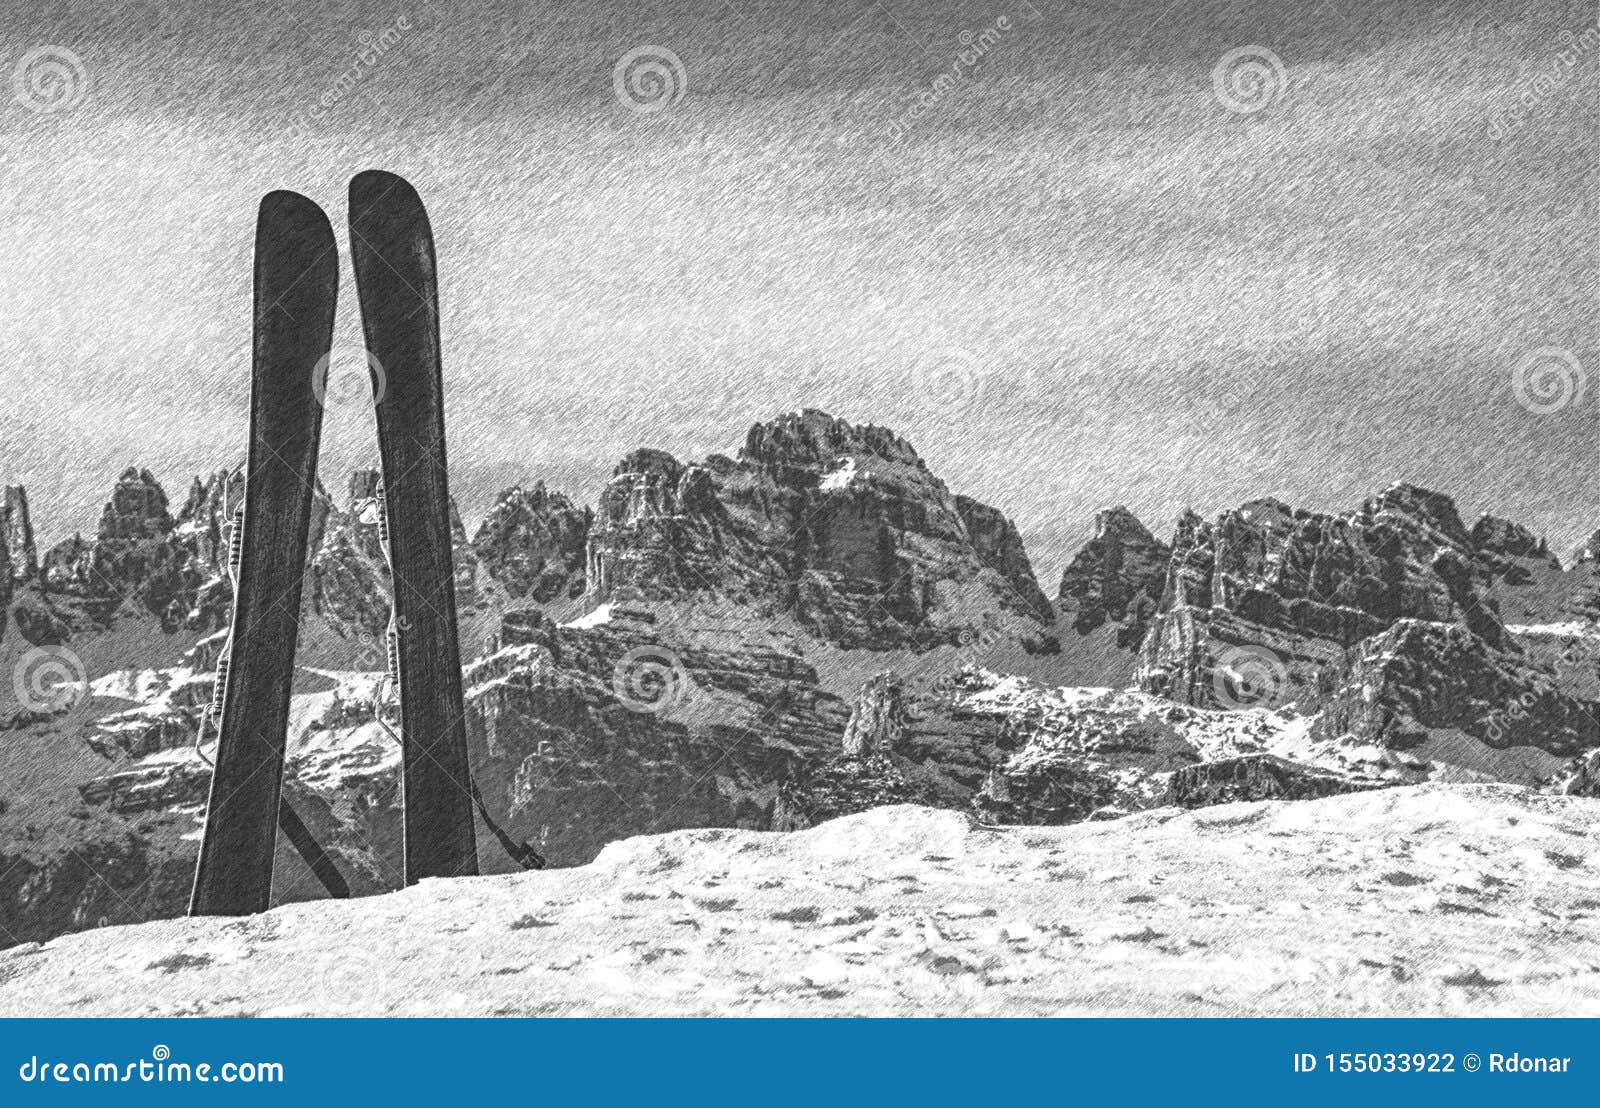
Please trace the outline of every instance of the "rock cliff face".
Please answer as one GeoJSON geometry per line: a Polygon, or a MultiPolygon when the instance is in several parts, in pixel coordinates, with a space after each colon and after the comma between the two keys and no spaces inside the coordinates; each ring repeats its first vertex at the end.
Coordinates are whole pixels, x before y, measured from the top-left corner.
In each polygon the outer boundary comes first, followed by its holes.
{"type": "Polygon", "coordinates": [[[1037,629],[1048,611],[1013,526],[995,509],[953,496],[906,441],[883,427],[856,426],[812,409],[753,426],[737,460],[716,455],[699,464],[685,464],[660,451],[638,451],[622,461],[600,500],[590,544],[587,575],[596,600],[671,600],[697,593],[792,616],[803,626],[833,645],[881,650],[952,645],[983,632],[982,613],[1002,612],[1037,629]]]}
{"type": "Polygon", "coordinates": [[[1544,542],[1514,523],[1488,515],[1467,530],[1448,496],[1397,484],[1344,516],[1298,511],[1273,500],[1253,501],[1209,524],[1191,515],[1180,522],[1159,614],[1141,651],[1140,686],[1184,703],[1230,708],[1293,704],[1320,713],[1314,733],[1321,739],[1371,751],[1372,772],[1465,774],[1532,782],[1559,760],[1598,743],[1595,659],[1556,659],[1550,643],[1559,621],[1580,611],[1591,573],[1582,567],[1564,571],[1544,542]],[[1510,623],[1504,613],[1540,623],[1510,623]]]}
{"type": "Polygon", "coordinates": [[[803,763],[836,748],[848,714],[840,702],[820,687],[815,669],[791,653],[776,651],[759,642],[724,639],[714,644],[666,640],[653,613],[617,607],[605,622],[582,627],[560,627],[535,610],[508,613],[495,651],[468,667],[469,725],[475,768],[491,809],[506,813],[505,826],[514,837],[529,841],[556,866],[591,861],[605,843],[647,827],[741,826],[770,828],[779,786],[803,763]]]}
{"type": "Polygon", "coordinates": [[[197,607],[201,587],[215,569],[214,551],[203,549],[203,537],[192,531],[180,535],[163,489],[148,470],[130,468],[123,473],[103,511],[94,540],[86,544],[76,539],[55,547],[46,557],[45,573],[47,586],[79,601],[90,617],[109,626],[119,609],[147,611],[158,619],[163,630],[172,632],[186,626],[202,628],[218,614],[197,607]]]}
{"type": "MultiPolygon", "coordinates": [[[[383,511],[381,476],[377,470],[358,470],[351,474],[345,504],[337,507],[326,495],[319,496],[313,519],[307,610],[302,617],[302,639],[308,639],[313,658],[364,668],[381,667],[392,602],[390,573],[382,540],[381,515],[383,511]]],[[[498,620],[505,592],[484,568],[452,502],[450,514],[457,608],[464,642],[473,645],[484,622],[498,620]]]]}
{"type": "Polygon", "coordinates": [[[26,491],[24,487],[7,485],[5,489],[5,499],[0,520],[0,538],[4,541],[5,558],[9,566],[6,585],[13,581],[32,581],[38,576],[39,564],[37,548],[26,491]]]}
{"type": "MultiPolygon", "coordinates": [[[[75,536],[47,551],[35,574],[13,572],[17,581],[27,583],[27,607],[35,622],[51,626],[52,632],[33,633],[19,612],[16,625],[29,641],[62,641],[70,634],[99,632],[130,620],[152,617],[156,630],[169,636],[182,632],[204,633],[226,621],[230,595],[221,577],[226,559],[225,524],[237,499],[237,476],[220,471],[207,482],[197,482],[182,510],[173,516],[164,489],[149,471],[130,466],[116,482],[92,539],[75,536]]],[[[8,497],[10,526],[28,518],[25,491],[15,488],[8,497]]]]}
{"type": "Polygon", "coordinates": [[[39,570],[38,558],[25,489],[19,486],[6,486],[4,504],[0,506],[0,613],[9,607],[16,585],[36,582],[39,570]]]}
{"type": "Polygon", "coordinates": [[[1139,682],[1144,688],[1193,704],[1229,704],[1226,653],[1253,646],[1268,649],[1280,659],[1276,695],[1287,700],[1316,689],[1320,671],[1351,647],[1401,618],[1448,622],[1463,619],[1467,609],[1493,606],[1484,593],[1489,581],[1450,499],[1409,485],[1396,485],[1342,517],[1294,509],[1276,500],[1252,501],[1208,524],[1191,515],[1180,521],[1159,615],[1142,652],[1139,682]],[[1435,564],[1441,550],[1457,553],[1468,570],[1458,578],[1435,564]]]}
{"type": "Polygon", "coordinates": [[[32,811],[0,814],[0,945],[47,940],[67,932],[102,926],[136,923],[181,914],[193,876],[194,852],[191,845],[186,856],[169,819],[163,817],[126,821],[84,805],[73,812],[68,840],[32,811]]]}
{"type": "Polygon", "coordinates": [[[1162,597],[1172,553],[1171,548],[1154,538],[1139,519],[1125,508],[1119,507],[1097,513],[1094,538],[1074,556],[1063,575],[1058,596],[1058,608],[1077,634],[1089,634],[1108,623],[1116,624],[1116,646],[1136,650],[1141,644],[1162,597]]]}
{"type": "Polygon", "coordinates": [[[955,500],[957,509],[971,537],[974,550],[983,564],[996,571],[1015,591],[1015,601],[1044,622],[1052,622],[1056,614],[1037,582],[1019,532],[1013,522],[997,509],[964,495],[956,495],[955,500]]]}
{"type": "Polygon", "coordinates": [[[339,635],[359,645],[357,661],[365,668],[378,668],[383,653],[382,642],[389,622],[391,599],[388,565],[381,541],[381,500],[377,471],[361,470],[351,475],[347,500],[341,508],[325,501],[319,514],[322,519],[317,542],[311,545],[309,588],[312,610],[323,615],[339,635]]]}
{"type": "Polygon", "coordinates": [[[1559,564],[1559,560],[1550,553],[1546,541],[1519,523],[1489,514],[1485,514],[1476,521],[1468,534],[1469,544],[1487,560],[1491,559],[1515,565],[1518,560],[1530,559],[1559,564]]]}
{"type": "MultiPolygon", "coordinates": [[[[808,411],[754,427],[738,457],[687,465],[655,450],[625,458],[594,515],[541,485],[503,493],[470,543],[456,525],[457,592],[467,658],[492,642],[469,670],[473,759],[486,798],[507,829],[560,865],[589,860],[609,840],[655,828],[686,826],[787,827],[896,798],[964,804],[996,753],[989,730],[933,708],[912,721],[911,695],[892,673],[869,685],[852,713],[823,683],[808,652],[830,667],[830,689],[849,686],[854,666],[839,647],[910,651],[941,646],[962,657],[1001,637],[1041,644],[1050,614],[1013,525],[997,509],[951,494],[898,435],[808,411]]],[[[98,910],[94,890],[73,878],[72,852],[128,852],[123,896],[153,871],[191,872],[194,826],[208,789],[209,767],[192,749],[232,601],[225,563],[244,478],[237,466],[195,478],[177,511],[152,473],[134,467],[120,477],[94,534],[60,543],[33,573],[24,493],[9,495],[4,530],[11,629],[25,628],[27,644],[64,641],[81,658],[91,692],[65,716],[9,716],[18,727],[58,728],[66,750],[89,752],[99,765],[53,799],[51,846],[30,846],[25,914],[44,933],[121,917],[98,910]],[[82,838],[81,808],[106,832],[82,838]]],[[[379,475],[358,470],[339,502],[317,489],[302,617],[296,719],[284,792],[360,892],[388,886],[399,862],[399,761],[362,693],[318,671],[381,669],[390,579],[379,539],[379,475]]],[[[318,895],[298,859],[280,852],[283,897],[318,895]]],[[[185,878],[138,904],[144,916],[181,912],[185,878]]],[[[485,868],[510,865],[485,832],[485,868]]]]}
{"type": "Polygon", "coordinates": [[[1549,791],[1556,794],[1600,798],[1600,747],[1572,760],[1545,783],[1549,791]]]}
{"type": "MultiPolygon", "coordinates": [[[[618,600],[748,606],[754,618],[786,616],[835,645],[888,649],[967,644],[999,635],[1048,651],[1049,606],[1039,591],[1016,529],[1000,512],[969,498],[954,497],[894,433],[806,411],[753,427],[738,461],[719,456],[688,466],[659,451],[637,451],[624,460],[601,499],[599,518],[541,485],[504,492],[470,542],[455,520],[458,603],[469,654],[512,604],[535,604],[563,616],[618,600]]],[[[117,481],[92,537],[74,536],[37,559],[24,489],[8,490],[4,514],[4,601],[15,617],[8,621],[28,644],[72,642],[148,618],[163,655],[173,657],[227,622],[232,603],[226,568],[229,535],[244,489],[241,466],[195,478],[177,514],[151,471],[130,467],[117,481]]],[[[378,474],[359,470],[340,505],[319,488],[315,499],[302,635],[308,661],[364,667],[376,664],[389,615],[388,571],[379,539],[378,474]]]]}
{"type": "Polygon", "coordinates": [[[1574,566],[1580,566],[1600,562],[1600,530],[1596,530],[1578,549],[1574,551],[1571,560],[1574,566]]]}
{"type": "Polygon", "coordinates": [[[588,539],[593,520],[592,510],[576,508],[565,495],[549,491],[541,481],[528,490],[520,486],[502,492],[473,538],[473,548],[486,573],[501,582],[511,600],[545,605],[563,598],[576,599],[586,591],[585,566],[588,539]]]}
{"type": "Polygon", "coordinates": [[[877,754],[893,752],[900,748],[906,729],[906,712],[904,682],[893,673],[885,672],[877,675],[865,684],[857,697],[843,735],[842,752],[845,757],[862,758],[877,754]]]}
{"type": "Polygon", "coordinates": [[[777,830],[800,830],[840,815],[864,811],[887,804],[904,803],[948,804],[950,800],[915,758],[909,732],[913,724],[905,682],[895,674],[884,671],[867,681],[857,694],[843,736],[841,747],[832,753],[797,766],[780,786],[771,824],[777,830]]]}
{"type": "Polygon", "coordinates": [[[1385,752],[1385,760],[1427,768],[1432,762],[1453,768],[1455,775],[1533,784],[1553,771],[1560,761],[1600,745],[1600,706],[1564,692],[1553,669],[1529,660],[1521,650],[1497,649],[1464,625],[1401,619],[1384,632],[1359,643],[1329,675],[1335,689],[1321,700],[1315,736],[1369,744],[1385,752]]]}
{"type": "Polygon", "coordinates": [[[1315,770],[1270,754],[1250,754],[1211,761],[1181,769],[1170,776],[1166,803],[1185,808],[1194,808],[1227,803],[1264,800],[1304,800],[1364,790],[1366,786],[1335,773],[1315,770]]]}
{"type": "MultiPolygon", "coordinates": [[[[151,642],[166,638],[165,654],[182,653],[203,636],[225,626],[231,614],[232,591],[226,574],[230,534],[244,493],[242,466],[194,478],[182,508],[174,515],[163,487],[147,469],[129,468],[116,483],[93,538],[73,537],[51,548],[33,574],[28,571],[31,549],[24,491],[13,488],[5,521],[10,583],[20,590],[12,609],[16,625],[30,643],[75,641],[92,653],[94,636],[149,616],[151,642]],[[22,556],[9,558],[14,544],[22,556]]],[[[310,572],[303,592],[302,641],[311,656],[336,661],[365,667],[381,656],[381,637],[389,618],[388,569],[379,539],[377,471],[361,470],[351,475],[347,502],[340,507],[319,485],[315,491],[308,547],[310,572]]],[[[504,590],[483,567],[458,518],[453,514],[457,597],[464,623],[471,629],[478,614],[496,620],[504,590]]]]}

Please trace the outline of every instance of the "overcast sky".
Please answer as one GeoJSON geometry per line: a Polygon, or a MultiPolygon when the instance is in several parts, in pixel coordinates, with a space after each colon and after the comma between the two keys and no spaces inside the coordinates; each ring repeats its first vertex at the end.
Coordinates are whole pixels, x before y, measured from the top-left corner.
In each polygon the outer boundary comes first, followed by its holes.
{"type": "MultiPolygon", "coordinates": [[[[82,62],[71,107],[42,113],[25,101],[60,94],[45,82],[0,107],[0,397],[0,477],[27,484],[44,539],[92,528],[116,471],[145,464],[180,498],[192,473],[244,456],[248,383],[250,247],[256,202],[274,187],[309,193],[342,228],[347,178],[372,165],[407,174],[430,206],[440,253],[453,489],[473,523],[502,486],[540,478],[589,502],[622,454],[646,444],[689,457],[736,449],[751,422],[803,404],[900,430],[955,489],[995,503],[1018,521],[1048,590],[1098,508],[1124,502],[1163,535],[1186,504],[1209,515],[1260,494],[1340,510],[1398,478],[1453,492],[1468,517],[1489,509],[1548,532],[1563,552],[1600,524],[1600,354],[1597,350],[1596,44],[1594,2],[1324,0],[939,4],[730,0],[726,4],[200,3],[75,0],[0,13],[11,92],[33,47],[65,46],[82,62]],[[671,51],[683,66],[661,111],[629,110],[612,80],[618,59],[643,45],[671,51]],[[1515,399],[1516,365],[1545,346],[1544,367],[1589,378],[1586,393],[1542,415],[1515,399]],[[1228,51],[1262,46],[1283,64],[1260,111],[1248,83],[1217,90],[1213,72],[1228,51]],[[362,34],[388,46],[361,64],[362,34]]],[[[333,488],[377,455],[370,411],[341,408],[325,427],[323,478],[333,488]]],[[[338,342],[360,342],[352,277],[344,266],[338,342]]]]}

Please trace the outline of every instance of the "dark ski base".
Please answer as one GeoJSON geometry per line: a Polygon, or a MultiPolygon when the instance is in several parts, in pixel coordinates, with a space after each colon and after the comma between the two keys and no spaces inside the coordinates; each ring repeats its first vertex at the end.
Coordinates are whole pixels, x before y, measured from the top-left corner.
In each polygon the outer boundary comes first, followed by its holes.
{"type": "Polygon", "coordinates": [[[408,885],[426,877],[474,875],[478,872],[456,613],[445,443],[435,258],[430,224],[417,193],[402,177],[371,170],[352,179],[349,192],[351,247],[368,351],[376,362],[377,413],[399,642],[398,659],[403,750],[405,879],[408,885]]]}
{"type": "Polygon", "coordinates": [[[299,614],[322,413],[313,378],[330,350],[336,297],[338,255],[328,219],[318,206],[301,195],[281,191],[267,194],[259,209],[255,248],[253,361],[250,428],[243,515],[243,558],[239,567],[217,753],[190,914],[231,915],[260,912],[269,906],[299,614]]]}

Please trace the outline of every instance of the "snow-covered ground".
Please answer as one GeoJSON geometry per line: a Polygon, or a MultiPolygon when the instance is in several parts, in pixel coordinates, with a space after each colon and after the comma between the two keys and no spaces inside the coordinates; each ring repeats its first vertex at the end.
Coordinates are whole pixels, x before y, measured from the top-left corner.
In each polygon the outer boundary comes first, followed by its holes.
{"type": "Polygon", "coordinates": [[[911,807],[882,808],[791,834],[720,830],[684,831],[617,842],[585,868],[449,881],[357,901],[296,904],[243,920],[178,920],[92,931],[0,953],[0,1015],[619,1014],[1600,1014],[1600,801],[1542,795],[1506,785],[1422,785],[1296,803],[1258,802],[1183,812],[1168,808],[1071,827],[976,828],[961,814],[911,807]]]}

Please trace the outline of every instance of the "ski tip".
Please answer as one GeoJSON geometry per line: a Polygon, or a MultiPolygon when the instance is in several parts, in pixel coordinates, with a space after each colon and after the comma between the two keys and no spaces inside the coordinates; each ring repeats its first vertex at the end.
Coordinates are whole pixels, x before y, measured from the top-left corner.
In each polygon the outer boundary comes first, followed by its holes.
{"type": "Polygon", "coordinates": [[[305,227],[320,229],[326,228],[327,238],[333,237],[331,223],[322,208],[310,198],[296,192],[285,190],[275,190],[263,195],[258,212],[258,224],[263,225],[305,227]]]}
{"type": "Polygon", "coordinates": [[[399,175],[387,171],[373,169],[359,173],[351,179],[349,187],[349,202],[352,215],[365,211],[382,202],[390,206],[408,203],[420,206],[420,198],[412,185],[399,175]]]}

